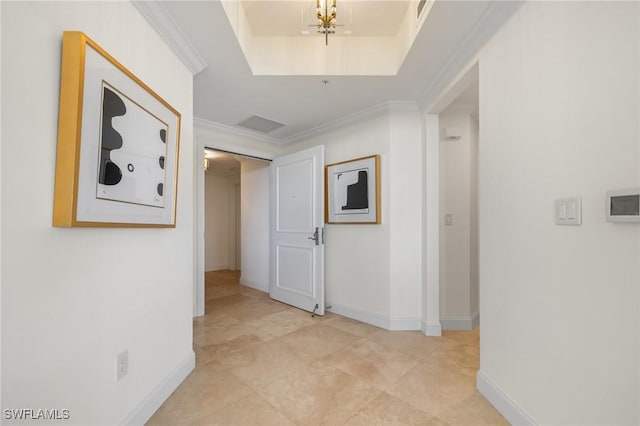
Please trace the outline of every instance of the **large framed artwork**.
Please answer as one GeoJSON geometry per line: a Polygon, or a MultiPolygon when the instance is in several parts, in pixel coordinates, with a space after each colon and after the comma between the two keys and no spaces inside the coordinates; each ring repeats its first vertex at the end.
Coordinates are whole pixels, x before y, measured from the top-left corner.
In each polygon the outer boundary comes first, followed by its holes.
{"type": "Polygon", "coordinates": [[[70,31],[63,34],[59,119],[53,218],[53,225],[64,227],[82,226],[139,227],[175,227],[179,144],[181,114],[114,58],[83,33],[70,31]]]}
{"type": "Polygon", "coordinates": [[[326,190],[325,203],[325,217],[328,224],[381,224],[380,193],[380,155],[366,157],[328,165],[325,168],[325,186],[326,190]]]}

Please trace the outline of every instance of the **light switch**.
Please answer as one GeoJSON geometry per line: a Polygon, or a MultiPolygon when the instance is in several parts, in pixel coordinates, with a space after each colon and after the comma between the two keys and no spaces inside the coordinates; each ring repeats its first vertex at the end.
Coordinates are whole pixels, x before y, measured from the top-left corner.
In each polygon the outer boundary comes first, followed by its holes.
{"type": "Polygon", "coordinates": [[[560,211],[559,212],[559,217],[562,221],[563,220],[567,219],[567,207],[565,204],[561,204],[559,207],[560,211]]]}
{"type": "Polygon", "coordinates": [[[581,197],[569,197],[567,198],[558,199],[555,201],[556,215],[556,225],[581,225],[581,197]]]}

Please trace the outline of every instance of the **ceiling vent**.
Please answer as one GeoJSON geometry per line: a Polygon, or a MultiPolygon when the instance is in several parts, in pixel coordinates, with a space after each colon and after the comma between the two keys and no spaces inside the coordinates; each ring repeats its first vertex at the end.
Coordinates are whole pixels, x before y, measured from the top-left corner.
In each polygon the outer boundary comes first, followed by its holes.
{"type": "Polygon", "coordinates": [[[242,127],[250,129],[263,133],[268,133],[277,129],[281,127],[285,126],[285,124],[274,121],[261,117],[254,115],[243,121],[237,124],[242,127]]]}

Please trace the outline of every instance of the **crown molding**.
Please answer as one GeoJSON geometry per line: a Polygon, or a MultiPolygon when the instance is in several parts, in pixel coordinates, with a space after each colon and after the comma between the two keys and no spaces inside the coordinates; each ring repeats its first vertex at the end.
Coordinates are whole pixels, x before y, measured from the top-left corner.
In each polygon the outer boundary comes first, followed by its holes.
{"type": "Polygon", "coordinates": [[[514,1],[504,1],[492,2],[487,8],[477,22],[458,46],[436,76],[418,98],[418,103],[422,110],[427,111],[446,88],[457,76],[461,69],[472,61],[474,57],[485,44],[524,3],[524,0],[516,0],[514,1]]]}
{"type": "Polygon", "coordinates": [[[420,109],[418,105],[415,101],[389,101],[385,103],[388,107],[389,112],[396,113],[419,113],[420,109]]]}
{"type": "Polygon", "coordinates": [[[325,124],[304,131],[282,140],[282,145],[288,145],[298,143],[311,138],[344,128],[351,125],[383,116],[390,113],[405,113],[412,112],[419,113],[420,111],[417,103],[413,101],[389,101],[355,113],[340,118],[325,124]]]}
{"type": "Polygon", "coordinates": [[[458,114],[473,115],[476,110],[476,106],[471,104],[465,104],[463,105],[458,105],[448,106],[447,108],[440,112],[440,114],[458,114]]]}
{"type": "Polygon", "coordinates": [[[190,71],[193,75],[197,74],[207,67],[206,63],[187,37],[177,24],[163,3],[159,1],[131,0],[133,4],[156,31],[164,40],[190,71]]]}
{"type": "Polygon", "coordinates": [[[278,146],[289,145],[305,141],[305,140],[347,127],[361,122],[378,118],[390,113],[420,113],[420,110],[416,102],[410,101],[390,101],[375,106],[349,115],[319,126],[309,129],[286,138],[280,139],[264,135],[248,130],[215,122],[200,118],[194,116],[194,131],[197,133],[205,133],[210,132],[228,134],[238,136],[255,142],[278,146]]]}
{"type": "Polygon", "coordinates": [[[208,132],[229,134],[241,137],[256,142],[279,146],[283,144],[284,141],[252,131],[211,121],[198,117],[194,117],[193,124],[194,122],[194,131],[197,133],[208,132]]]}

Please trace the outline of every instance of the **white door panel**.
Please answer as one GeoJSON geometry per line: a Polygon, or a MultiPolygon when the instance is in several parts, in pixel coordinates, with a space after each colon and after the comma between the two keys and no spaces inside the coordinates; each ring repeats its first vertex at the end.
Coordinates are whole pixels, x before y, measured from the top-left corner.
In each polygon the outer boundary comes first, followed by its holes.
{"type": "Polygon", "coordinates": [[[277,232],[300,232],[313,233],[314,223],[314,219],[313,214],[307,214],[312,211],[314,191],[313,185],[314,181],[313,177],[313,164],[312,159],[306,159],[299,162],[288,164],[284,164],[277,167],[277,173],[278,191],[277,200],[278,204],[277,227],[277,232]]]}
{"type": "Polygon", "coordinates": [[[324,147],[320,146],[274,159],[271,165],[271,261],[270,294],[272,298],[308,311],[324,315],[324,244],[322,240],[324,221],[324,147]]]}
{"type": "Polygon", "coordinates": [[[279,289],[293,292],[308,297],[314,297],[313,280],[313,247],[298,247],[284,244],[277,247],[278,265],[276,284],[279,289]]]}

